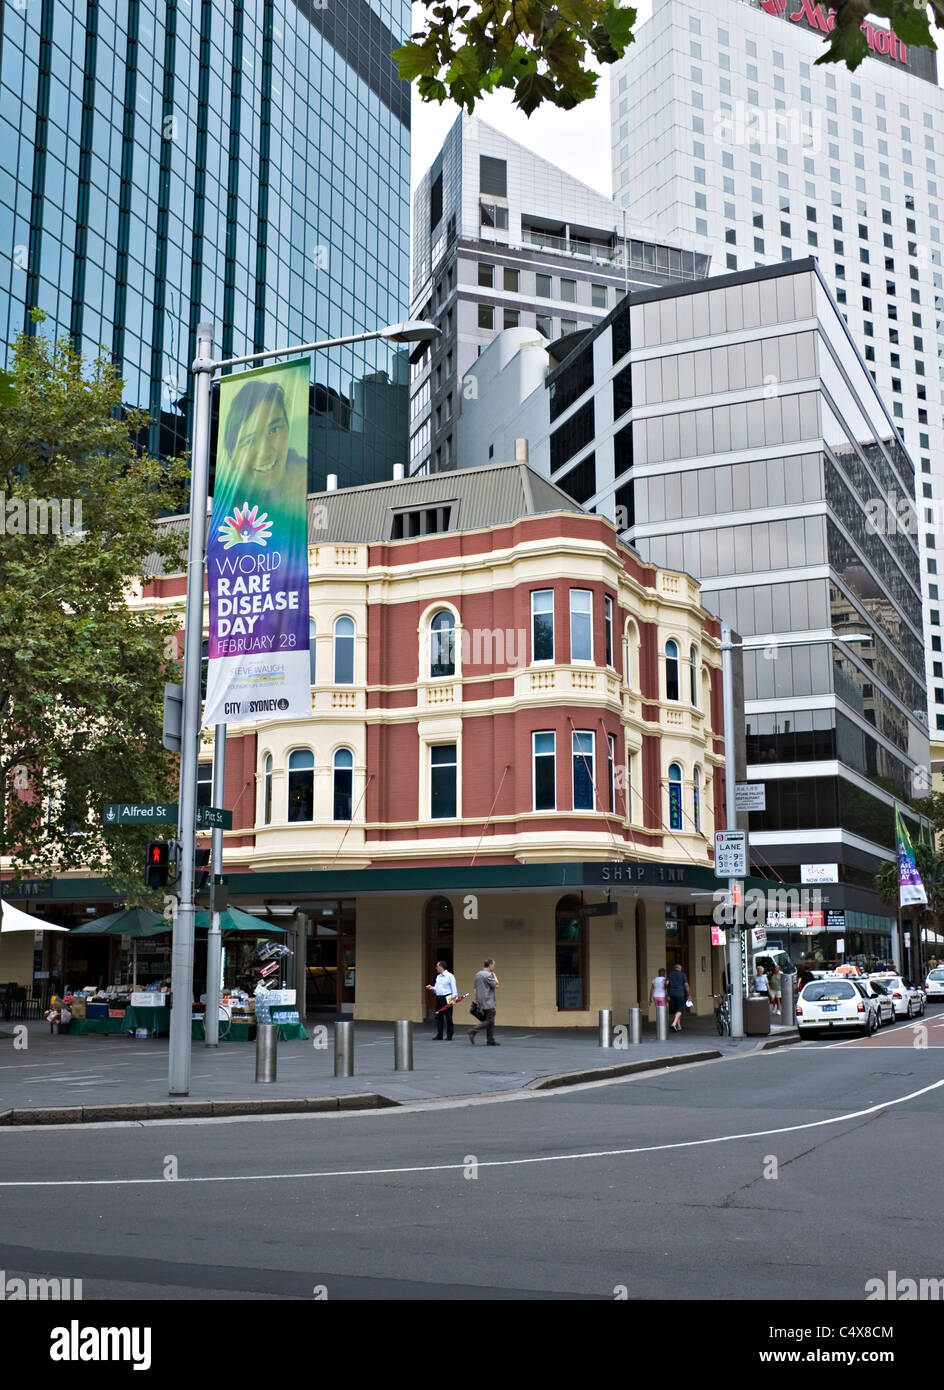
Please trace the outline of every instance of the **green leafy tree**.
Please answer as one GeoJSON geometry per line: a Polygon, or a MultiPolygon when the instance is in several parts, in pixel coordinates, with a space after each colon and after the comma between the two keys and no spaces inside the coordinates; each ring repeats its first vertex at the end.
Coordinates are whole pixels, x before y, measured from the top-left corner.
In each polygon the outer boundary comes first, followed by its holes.
{"type": "Polygon", "coordinates": [[[151,612],[135,602],[135,584],[145,578],[145,559],[154,552],[180,569],[179,541],[154,529],[157,515],[182,508],[187,465],[158,463],[135,444],[148,420],[144,412],[121,410],[121,381],[105,356],[86,371],[65,338],[57,343],[23,335],[15,345],[11,391],[0,393],[0,852],[17,875],[49,875],[79,867],[101,875],[134,898],[143,895],[141,863],[146,832],[103,830],[100,811],[105,800],[174,800],[173,761],[161,743],[163,683],[177,675],[175,634],[180,620],[151,612]]]}
{"type": "MultiPolygon", "coordinates": [[[[422,100],[441,103],[449,99],[472,113],[482,97],[499,88],[512,89],[515,104],[528,115],[545,102],[568,110],[596,94],[598,78],[595,66],[610,64],[621,58],[634,39],[635,9],[609,0],[485,0],[477,5],[440,3],[425,7],[423,25],[394,54],[401,78],[415,83],[422,100]]],[[[844,63],[853,71],[870,51],[861,26],[868,16],[885,19],[905,45],[935,47],[929,19],[944,29],[944,0],[935,0],[928,6],[913,0],[839,0],[832,29],[824,35],[825,50],[817,63],[844,63]]],[[[711,3],[704,3],[707,17],[717,17],[711,3]]],[[[831,6],[821,8],[825,27],[831,6]]],[[[771,25],[771,44],[777,35],[771,25]]]]}

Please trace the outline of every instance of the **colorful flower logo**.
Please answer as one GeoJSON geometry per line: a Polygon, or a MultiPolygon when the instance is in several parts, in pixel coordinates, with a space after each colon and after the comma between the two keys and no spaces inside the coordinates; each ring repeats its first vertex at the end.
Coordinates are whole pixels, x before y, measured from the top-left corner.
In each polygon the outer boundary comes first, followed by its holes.
{"type": "Polygon", "coordinates": [[[225,551],[237,545],[252,543],[265,546],[267,541],[272,535],[272,523],[264,511],[259,517],[257,504],[250,509],[248,502],[244,502],[242,509],[235,507],[232,516],[227,516],[219,531],[219,537],[225,551]]]}

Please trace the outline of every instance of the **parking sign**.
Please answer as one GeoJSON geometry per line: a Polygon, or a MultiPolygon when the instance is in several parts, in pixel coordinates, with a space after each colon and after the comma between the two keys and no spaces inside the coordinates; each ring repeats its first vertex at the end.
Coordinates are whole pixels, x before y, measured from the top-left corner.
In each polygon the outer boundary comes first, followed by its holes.
{"type": "Polygon", "coordinates": [[[743,878],[747,876],[747,836],[745,831],[717,831],[715,835],[715,857],[714,868],[715,876],[721,878],[743,878]]]}

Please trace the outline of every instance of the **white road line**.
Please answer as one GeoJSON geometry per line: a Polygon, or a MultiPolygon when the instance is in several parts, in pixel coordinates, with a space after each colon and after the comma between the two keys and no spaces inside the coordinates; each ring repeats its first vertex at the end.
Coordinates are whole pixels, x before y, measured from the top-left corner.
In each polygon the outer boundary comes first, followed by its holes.
{"type": "MultiPolygon", "coordinates": [[[[872,1037],[885,1036],[909,1028],[913,1029],[927,1026],[915,1021],[910,1021],[890,1027],[886,1027],[879,1032],[871,1035],[872,1037]]],[[[830,1047],[835,1047],[844,1046],[851,1042],[862,1042],[866,1041],[865,1036],[861,1036],[842,1040],[841,1042],[829,1044],[830,1047]]]]}
{"type": "MultiPolygon", "coordinates": [[[[773,1129],[626,1149],[618,1149],[501,1160],[478,1160],[477,1168],[514,1167],[557,1162],[619,1157],[697,1147],[798,1132],[845,1122],[881,1112],[895,1105],[907,1102],[944,1086],[944,1079],[918,1090],[873,1106],[827,1119],[773,1129]]],[[[334,1170],[286,1173],[184,1177],[171,1180],[164,1178],[145,1178],[0,1181],[0,1188],[29,1188],[111,1186],[206,1184],[212,1183],[305,1180],[336,1177],[377,1176],[430,1172],[465,1171],[469,1163],[459,1163],[356,1170],[334,1170]]]]}

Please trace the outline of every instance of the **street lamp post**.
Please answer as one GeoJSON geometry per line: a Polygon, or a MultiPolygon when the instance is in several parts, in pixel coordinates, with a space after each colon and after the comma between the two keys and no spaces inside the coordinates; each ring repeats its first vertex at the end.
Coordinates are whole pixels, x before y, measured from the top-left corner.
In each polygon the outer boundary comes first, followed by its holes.
{"type": "MultiPolygon", "coordinates": [[[[211,390],[214,377],[222,369],[259,363],[266,360],[379,339],[394,343],[429,342],[441,335],[441,330],[425,320],[411,320],[375,330],[221,360],[213,360],[214,324],[202,321],[197,328],[197,354],[192,366],[195,380],[183,671],[183,694],[178,823],[180,883],[180,899],[174,924],[172,954],[172,990],[174,1007],[171,1012],[168,1079],[170,1095],[189,1094],[191,1066],[191,1009],[192,1003],[195,905],[193,899],[197,768],[201,721],[201,669],[204,591],[204,568],[210,452],[211,390]]],[[[214,992],[208,979],[208,998],[214,992]]]]}
{"type": "MultiPolygon", "coordinates": [[[[736,828],[736,772],[734,756],[734,708],[732,654],[735,650],[754,650],[833,643],[868,642],[874,640],[869,633],[839,634],[829,631],[800,638],[748,640],[735,643],[731,627],[723,623],[721,644],[725,751],[725,791],[726,825],[729,830],[736,828]]],[[[729,878],[731,936],[730,945],[731,1003],[731,1036],[738,1039],[744,1037],[743,988],[742,980],[745,961],[742,929],[744,924],[743,899],[736,901],[734,880],[729,878]]]]}

